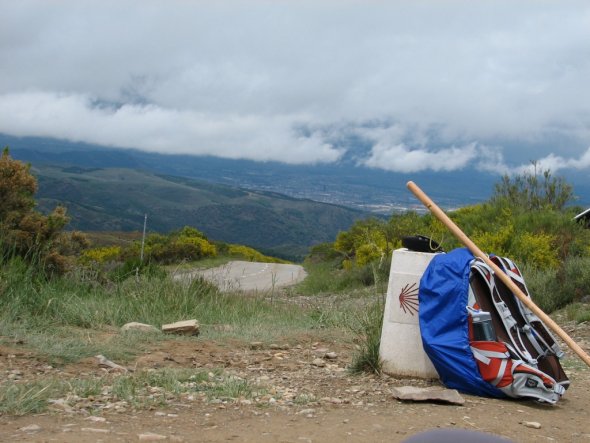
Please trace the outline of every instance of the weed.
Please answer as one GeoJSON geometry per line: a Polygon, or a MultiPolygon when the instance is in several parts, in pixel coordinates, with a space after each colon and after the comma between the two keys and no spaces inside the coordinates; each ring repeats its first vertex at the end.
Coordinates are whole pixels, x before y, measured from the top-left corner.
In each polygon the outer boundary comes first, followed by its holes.
{"type": "Polygon", "coordinates": [[[44,412],[53,403],[60,402],[67,407],[91,409],[92,413],[112,407],[114,403],[121,402],[136,409],[143,409],[166,404],[184,395],[199,394],[209,399],[220,399],[226,401],[234,401],[240,399],[249,399],[266,394],[265,389],[252,385],[245,380],[224,374],[219,370],[211,372],[188,369],[163,369],[159,370],[140,371],[133,374],[95,378],[66,380],[60,379],[48,379],[25,383],[8,382],[0,385],[0,414],[21,415],[44,412]],[[89,397],[93,398],[91,404],[87,401],[89,397]]]}
{"type": "Polygon", "coordinates": [[[46,409],[48,399],[55,396],[60,390],[57,383],[50,381],[38,381],[25,384],[18,384],[11,382],[0,385],[0,414],[23,415],[42,412],[46,409]]]}
{"type": "Polygon", "coordinates": [[[572,303],[565,308],[565,312],[567,320],[572,320],[576,322],[576,323],[580,323],[590,321],[590,306],[585,304],[577,303],[572,303]]]}
{"type": "Polygon", "coordinates": [[[383,301],[379,299],[366,307],[366,308],[361,314],[357,316],[356,321],[350,326],[357,339],[359,346],[357,353],[353,356],[353,360],[349,369],[353,373],[369,372],[379,374],[381,373],[382,361],[379,353],[384,307],[383,301]]]}

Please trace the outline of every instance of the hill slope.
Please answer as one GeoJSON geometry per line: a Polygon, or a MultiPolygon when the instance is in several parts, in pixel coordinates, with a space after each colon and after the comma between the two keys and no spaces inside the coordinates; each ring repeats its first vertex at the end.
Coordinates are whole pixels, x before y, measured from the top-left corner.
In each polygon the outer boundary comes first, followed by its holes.
{"type": "Polygon", "coordinates": [[[267,252],[290,258],[299,258],[305,254],[309,246],[334,239],[339,230],[348,229],[354,220],[365,217],[366,213],[348,208],[301,199],[270,192],[246,190],[173,176],[161,175],[123,168],[90,168],[46,166],[34,166],[33,171],[39,181],[39,191],[37,195],[40,209],[48,210],[61,203],[68,207],[69,214],[72,218],[71,227],[76,229],[104,231],[123,230],[142,230],[144,214],[148,214],[148,227],[150,231],[166,232],[187,225],[193,226],[204,232],[211,239],[248,245],[267,252]]]}

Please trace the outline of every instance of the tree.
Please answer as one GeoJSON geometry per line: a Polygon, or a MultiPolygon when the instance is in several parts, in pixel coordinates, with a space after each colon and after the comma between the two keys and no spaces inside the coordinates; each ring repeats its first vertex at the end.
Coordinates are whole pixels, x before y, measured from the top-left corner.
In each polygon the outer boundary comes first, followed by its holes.
{"type": "Polygon", "coordinates": [[[574,198],[572,186],[566,182],[562,177],[554,177],[548,169],[540,173],[537,171],[537,162],[532,161],[532,171],[527,171],[521,174],[512,176],[504,175],[501,181],[495,185],[494,195],[492,197],[492,202],[497,203],[506,202],[509,206],[525,210],[555,210],[560,211],[574,198]]]}
{"type": "Polygon", "coordinates": [[[355,260],[357,265],[362,266],[372,261],[381,260],[385,257],[388,257],[391,250],[391,245],[388,241],[386,226],[384,222],[375,218],[356,221],[349,231],[342,231],[338,234],[334,245],[334,249],[342,254],[347,264],[355,260]]]}
{"type": "Polygon", "coordinates": [[[56,207],[52,213],[46,216],[35,210],[35,204],[34,195],[37,190],[37,181],[30,171],[30,166],[10,157],[9,150],[5,148],[0,159],[0,252],[4,258],[14,255],[23,257],[29,261],[41,264],[44,270],[50,273],[63,273],[67,267],[67,260],[63,253],[76,250],[85,245],[87,241],[84,236],[77,232],[66,235],[62,231],[69,221],[65,207],[61,206],[56,207]]]}

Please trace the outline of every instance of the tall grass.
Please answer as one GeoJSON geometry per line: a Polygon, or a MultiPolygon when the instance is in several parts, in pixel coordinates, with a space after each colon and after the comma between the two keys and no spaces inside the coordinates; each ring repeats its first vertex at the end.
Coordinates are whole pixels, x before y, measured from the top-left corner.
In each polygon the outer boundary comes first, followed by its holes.
{"type": "Polygon", "coordinates": [[[207,325],[232,325],[228,334],[244,339],[269,340],[298,331],[306,331],[315,327],[317,323],[313,316],[298,307],[281,303],[268,303],[263,296],[255,297],[238,294],[221,294],[215,287],[203,280],[197,279],[188,284],[174,281],[169,278],[142,276],[131,278],[119,283],[100,284],[86,280],[75,274],[48,280],[34,272],[27,264],[17,259],[5,261],[0,268],[0,336],[20,338],[52,359],[56,359],[61,355],[64,361],[74,360],[99,353],[106,345],[115,347],[109,350],[123,358],[141,349],[143,344],[159,338],[132,334],[115,334],[108,342],[97,339],[96,333],[109,328],[113,329],[132,321],[146,323],[158,327],[166,323],[195,318],[202,324],[202,334],[219,334],[212,328],[208,330],[207,325]]]}
{"type": "Polygon", "coordinates": [[[384,311],[384,304],[380,298],[378,298],[361,312],[349,326],[357,338],[358,344],[358,351],[354,354],[350,369],[352,373],[359,373],[366,372],[380,374],[382,367],[382,361],[379,353],[384,311]]]}
{"type": "Polygon", "coordinates": [[[377,262],[372,262],[363,266],[355,266],[350,269],[339,269],[335,263],[329,262],[320,262],[307,265],[306,268],[308,275],[305,280],[297,286],[297,292],[308,295],[315,295],[323,293],[348,293],[359,289],[371,287],[381,287],[383,283],[387,284],[390,266],[390,260],[385,260],[381,263],[377,262]]]}

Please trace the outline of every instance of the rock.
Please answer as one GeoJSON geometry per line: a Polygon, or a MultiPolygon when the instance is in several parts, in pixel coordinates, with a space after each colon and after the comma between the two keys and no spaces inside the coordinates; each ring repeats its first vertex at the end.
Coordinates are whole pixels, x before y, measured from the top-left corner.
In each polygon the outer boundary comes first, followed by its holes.
{"type": "Polygon", "coordinates": [[[315,410],[310,408],[308,409],[304,409],[299,411],[297,414],[302,415],[306,415],[306,416],[315,414],[315,410]]]}
{"type": "Polygon", "coordinates": [[[102,422],[102,423],[106,422],[106,419],[104,417],[94,416],[90,416],[85,419],[85,420],[95,422],[102,422]]]}
{"type": "Polygon", "coordinates": [[[165,333],[171,333],[183,335],[199,335],[199,324],[195,318],[190,320],[180,321],[175,323],[167,324],[162,325],[162,331],[165,333]]]}
{"type": "Polygon", "coordinates": [[[251,342],[249,346],[251,350],[258,350],[263,349],[263,342],[255,341],[253,342],[251,342]]]}
{"type": "Polygon", "coordinates": [[[287,344],[279,344],[273,343],[269,345],[269,349],[274,350],[289,350],[290,348],[291,347],[287,344]]]}
{"type": "Polygon", "coordinates": [[[323,356],[327,359],[337,359],[338,356],[337,353],[333,352],[328,352],[323,356]]]}
{"type": "Polygon", "coordinates": [[[320,358],[317,358],[313,360],[311,364],[314,366],[319,367],[325,367],[326,365],[325,361],[324,360],[320,358]]]}
{"type": "Polygon", "coordinates": [[[538,422],[522,422],[522,424],[526,427],[535,429],[539,429],[541,428],[541,424],[538,422]]]}
{"type": "Polygon", "coordinates": [[[19,431],[30,433],[35,432],[41,431],[42,429],[42,427],[36,424],[32,424],[21,428],[19,428],[19,431]]]}
{"type": "Polygon", "coordinates": [[[420,401],[441,402],[459,405],[463,405],[465,402],[464,398],[459,394],[457,390],[441,388],[419,388],[411,386],[405,386],[403,387],[393,388],[392,393],[394,398],[404,401],[420,401]]]}
{"type": "Polygon", "coordinates": [[[107,429],[99,428],[81,428],[82,433],[83,432],[100,433],[107,433],[111,432],[107,429]]]}
{"type": "Polygon", "coordinates": [[[121,327],[121,330],[125,332],[129,331],[152,332],[160,332],[159,329],[154,326],[147,324],[136,322],[129,322],[131,323],[127,323],[121,327]]]}
{"type": "Polygon", "coordinates": [[[146,433],[138,434],[138,439],[141,441],[158,441],[167,439],[167,436],[159,434],[147,432],[149,433],[146,433]]]}
{"type": "Polygon", "coordinates": [[[128,369],[113,362],[107,359],[104,355],[98,355],[94,357],[97,359],[100,366],[111,368],[113,370],[125,373],[129,372],[128,371],[128,369]]]}

